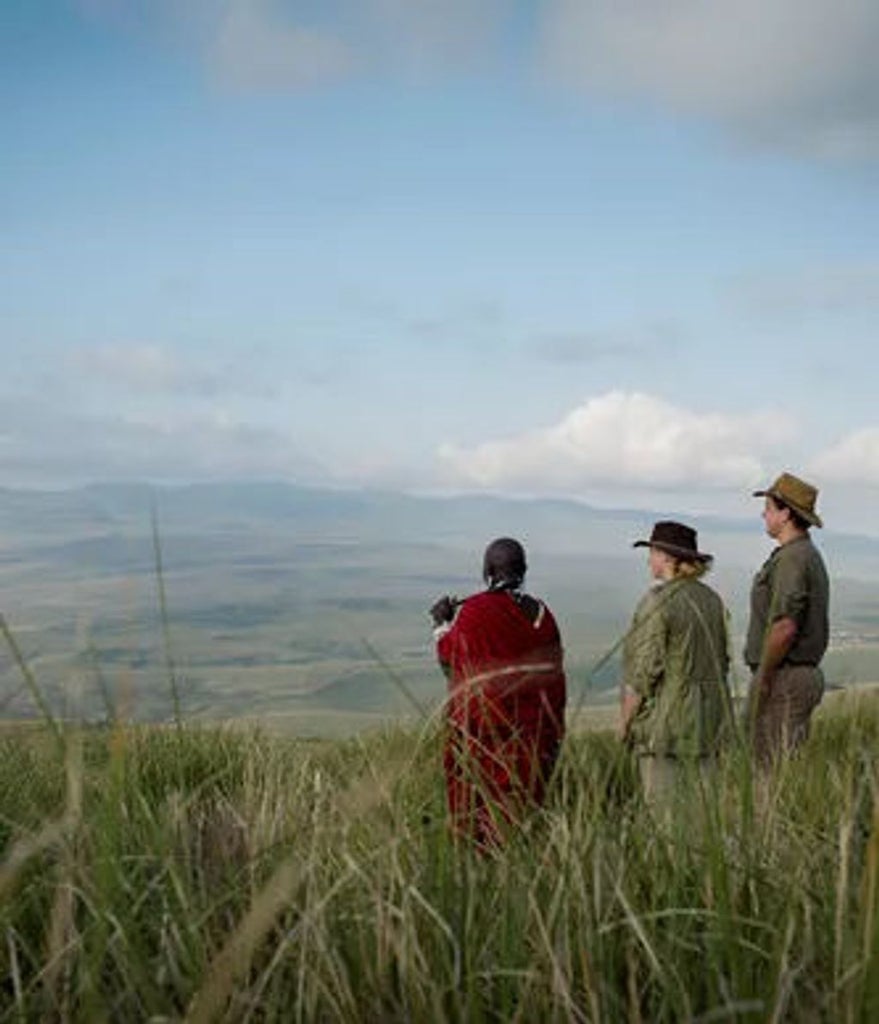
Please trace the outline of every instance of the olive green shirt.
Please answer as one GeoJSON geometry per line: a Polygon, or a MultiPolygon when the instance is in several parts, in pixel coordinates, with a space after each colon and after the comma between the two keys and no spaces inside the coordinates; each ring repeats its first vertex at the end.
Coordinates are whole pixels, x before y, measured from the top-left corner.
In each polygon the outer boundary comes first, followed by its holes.
{"type": "Polygon", "coordinates": [[[790,618],[796,623],[797,631],[795,639],[785,658],[785,663],[794,664],[818,665],[827,649],[829,630],[829,582],[823,558],[806,533],[775,548],[754,578],[751,591],[751,611],[744,656],[746,663],[754,670],[760,664],[765,640],[769,627],[780,618],[790,618]]]}
{"type": "Polygon", "coordinates": [[[733,718],[727,676],[729,664],[726,611],[718,594],[696,578],[680,578],[654,586],[639,602],[623,650],[624,683],[642,698],[629,732],[639,752],[673,756],[705,756],[716,752],[733,718]]]}

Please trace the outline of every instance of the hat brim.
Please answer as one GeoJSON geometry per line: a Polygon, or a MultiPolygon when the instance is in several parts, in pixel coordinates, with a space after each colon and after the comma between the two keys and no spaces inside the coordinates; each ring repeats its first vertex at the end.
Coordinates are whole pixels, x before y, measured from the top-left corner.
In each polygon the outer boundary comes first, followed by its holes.
{"type": "Polygon", "coordinates": [[[787,497],[772,489],[754,491],[751,496],[758,497],[768,496],[772,497],[794,511],[807,522],[816,527],[823,528],[823,523],[820,517],[814,512],[801,507],[787,497]]]}
{"type": "Polygon", "coordinates": [[[671,544],[658,541],[639,540],[633,543],[632,547],[647,547],[656,548],[664,552],[682,560],[703,563],[713,561],[713,555],[688,548],[681,547],[671,544]]]}

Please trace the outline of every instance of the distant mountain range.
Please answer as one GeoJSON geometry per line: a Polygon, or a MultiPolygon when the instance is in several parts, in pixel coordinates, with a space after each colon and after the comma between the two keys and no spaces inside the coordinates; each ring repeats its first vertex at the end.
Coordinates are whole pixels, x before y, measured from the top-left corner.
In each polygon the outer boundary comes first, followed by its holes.
{"type": "MultiPolygon", "coordinates": [[[[548,598],[563,626],[570,673],[591,688],[615,684],[612,664],[600,680],[587,679],[589,668],[625,629],[635,600],[647,583],[644,553],[630,546],[668,513],[602,509],[564,500],[517,500],[485,496],[431,497],[386,492],[315,489],[280,483],[219,483],[168,487],[110,484],[53,492],[0,490],[0,605],[57,706],[70,698],[70,682],[86,648],[120,688],[131,688],[134,714],[153,718],[167,715],[167,689],[157,603],[157,554],[153,544],[152,516],[154,512],[176,662],[186,678],[190,704],[214,714],[310,710],[393,710],[395,687],[386,670],[402,673],[410,689],[424,702],[442,693],[431,651],[425,609],[441,592],[465,593],[478,587],[482,552],[487,541],[502,534],[520,537],[530,555],[529,587],[548,598]]],[[[815,531],[834,580],[835,670],[844,681],[879,678],[879,540],[829,531],[815,531]]],[[[699,529],[701,547],[717,557],[711,579],[732,608],[736,644],[744,627],[750,577],[771,549],[755,510],[753,521],[678,515],[699,529]]],[[[0,651],[0,693],[9,713],[25,713],[28,705],[10,656],[0,651]]],[[[95,687],[88,688],[87,713],[97,713],[95,687]]]]}
{"type": "MultiPolygon", "coordinates": [[[[279,482],[225,482],[170,486],[139,484],[95,484],[68,490],[47,491],[0,489],[0,538],[13,539],[10,535],[50,534],[147,525],[153,506],[167,525],[200,524],[212,530],[274,524],[312,539],[424,542],[471,546],[506,531],[523,536],[543,549],[559,551],[574,543],[582,551],[609,554],[608,542],[618,545],[620,553],[657,518],[677,517],[691,523],[715,545],[748,558],[765,544],[757,510],[752,520],[627,509],[606,509],[564,499],[514,499],[492,496],[417,496],[389,491],[320,489],[279,482]]],[[[861,571],[860,558],[879,559],[879,539],[830,531],[814,531],[831,557],[857,562],[852,568],[861,571]]]]}

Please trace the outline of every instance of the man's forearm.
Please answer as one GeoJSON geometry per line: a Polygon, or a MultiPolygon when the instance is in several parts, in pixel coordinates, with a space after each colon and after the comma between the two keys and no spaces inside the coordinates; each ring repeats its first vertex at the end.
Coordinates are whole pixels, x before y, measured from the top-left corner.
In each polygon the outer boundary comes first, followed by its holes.
{"type": "Polygon", "coordinates": [[[637,713],[641,703],[641,696],[627,686],[622,687],[620,702],[621,706],[620,737],[624,740],[627,738],[632,721],[637,713]]]}
{"type": "Polygon", "coordinates": [[[796,638],[797,632],[797,626],[793,619],[785,617],[777,620],[770,626],[764,644],[760,663],[755,674],[755,681],[761,691],[768,692],[773,675],[790,650],[796,638]]]}

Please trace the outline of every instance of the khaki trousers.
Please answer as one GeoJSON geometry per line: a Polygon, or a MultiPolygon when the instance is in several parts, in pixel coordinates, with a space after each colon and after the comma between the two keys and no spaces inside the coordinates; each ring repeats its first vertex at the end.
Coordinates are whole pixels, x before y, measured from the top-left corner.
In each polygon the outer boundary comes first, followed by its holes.
{"type": "Polygon", "coordinates": [[[717,767],[717,759],[708,757],[698,758],[675,758],[659,755],[640,754],[638,760],[644,801],[655,815],[669,818],[677,813],[684,815],[694,812],[694,798],[701,788],[713,785],[717,767]]]}
{"type": "Polygon", "coordinates": [[[748,697],[748,714],[755,760],[761,767],[769,767],[781,757],[792,752],[804,742],[808,735],[812,713],[820,702],[824,691],[824,678],[820,668],[806,665],[782,665],[773,675],[769,692],[765,697],[759,699],[753,685],[748,697]]]}

